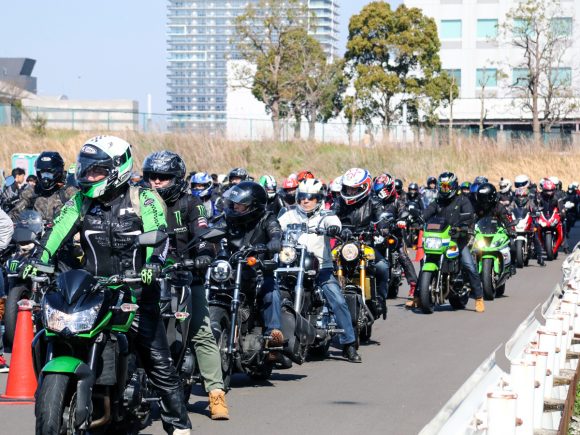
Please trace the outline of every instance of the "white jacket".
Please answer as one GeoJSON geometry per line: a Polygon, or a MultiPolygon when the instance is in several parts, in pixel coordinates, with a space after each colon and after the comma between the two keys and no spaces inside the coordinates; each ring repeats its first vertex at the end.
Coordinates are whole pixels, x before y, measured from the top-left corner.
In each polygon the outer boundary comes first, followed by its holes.
{"type": "MultiPolygon", "coordinates": [[[[319,211],[309,218],[297,207],[286,212],[278,220],[284,232],[289,224],[307,223],[310,230],[314,230],[318,228],[322,229],[326,229],[330,226],[337,226],[341,229],[341,224],[340,220],[334,213],[323,210],[323,214],[319,211]]],[[[309,252],[313,253],[318,258],[321,268],[332,268],[333,264],[332,253],[330,245],[330,239],[328,236],[313,234],[302,234],[298,242],[305,246],[309,252]]]]}
{"type": "Polygon", "coordinates": [[[4,250],[9,244],[11,240],[14,230],[14,224],[11,218],[0,208],[0,251],[4,250]]]}

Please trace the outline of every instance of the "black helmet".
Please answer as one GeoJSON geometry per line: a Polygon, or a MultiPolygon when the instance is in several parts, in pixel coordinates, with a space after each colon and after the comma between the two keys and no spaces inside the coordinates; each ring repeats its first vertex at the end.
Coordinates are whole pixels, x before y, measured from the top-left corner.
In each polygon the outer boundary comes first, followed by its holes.
{"type": "Polygon", "coordinates": [[[409,199],[413,200],[418,198],[419,196],[419,187],[417,183],[410,183],[408,187],[407,196],[409,199]]]}
{"type": "Polygon", "coordinates": [[[432,176],[429,176],[427,179],[426,185],[427,187],[431,184],[437,184],[437,180],[436,177],[432,176]]]}
{"type": "Polygon", "coordinates": [[[478,188],[475,194],[475,200],[477,204],[485,210],[489,210],[497,204],[498,200],[497,191],[494,185],[490,183],[482,183],[478,188]]]}
{"type": "Polygon", "coordinates": [[[186,168],[183,160],[177,153],[165,150],[152,153],[145,158],[142,168],[144,181],[149,183],[153,175],[163,176],[173,180],[168,187],[156,189],[165,202],[174,203],[187,188],[187,184],[185,180],[186,168]]]}
{"type": "Polygon", "coordinates": [[[399,195],[402,193],[403,187],[403,181],[400,179],[395,179],[394,183],[395,187],[395,189],[398,195],[399,195]]]}
{"type": "Polygon", "coordinates": [[[38,186],[45,191],[51,191],[56,187],[58,183],[64,184],[65,180],[64,161],[60,154],[58,152],[50,151],[45,151],[40,153],[36,160],[35,165],[36,174],[39,180],[38,186]]]}
{"type": "Polygon", "coordinates": [[[437,182],[438,194],[438,198],[449,199],[453,197],[457,191],[458,187],[458,182],[457,178],[455,174],[451,172],[443,172],[439,177],[437,182]]]}
{"type": "Polygon", "coordinates": [[[223,195],[224,211],[227,223],[235,226],[242,225],[254,224],[265,214],[268,197],[266,191],[260,184],[249,181],[243,181],[227,190],[223,195]]]}
{"type": "Polygon", "coordinates": [[[242,182],[247,180],[248,178],[248,173],[246,169],[244,168],[234,168],[229,172],[228,176],[228,180],[231,185],[231,180],[234,178],[239,178],[242,182]]]}

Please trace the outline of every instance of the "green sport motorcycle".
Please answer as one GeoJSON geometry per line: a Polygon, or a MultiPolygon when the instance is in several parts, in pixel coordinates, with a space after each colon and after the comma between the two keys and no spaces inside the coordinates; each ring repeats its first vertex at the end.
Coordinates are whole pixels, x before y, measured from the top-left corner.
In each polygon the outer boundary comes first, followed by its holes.
{"type": "MultiPolygon", "coordinates": [[[[468,301],[470,289],[465,282],[462,275],[460,265],[460,250],[457,244],[452,238],[463,229],[452,227],[443,217],[433,217],[426,222],[423,238],[423,246],[425,254],[425,258],[419,278],[418,289],[423,313],[430,314],[434,311],[435,306],[443,305],[447,299],[454,309],[463,309],[468,301]]],[[[466,220],[469,216],[461,217],[466,220]]]]}
{"type": "Polygon", "coordinates": [[[512,268],[510,248],[510,238],[505,228],[494,219],[490,217],[484,217],[477,222],[475,226],[475,239],[472,250],[482,281],[484,300],[492,300],[497,296],[502,296],[505,291],[506,280],[512,276],[512,268]]]}
{"type": "MultiPolygon", "coordinates": [[[[138,308],[131,284],[140,283],[141,278],[134,273],[104,277],[95,277],[85,270],[71,270],[58,275],[53,285],[49,286],[42,299],[40,308],[44,329],[37,333],[32,343],[34,368],[39,378],[39,386],[36,393],[36,434],[136,433],[150,423],[150,402],[158,399],[149,390],[145,369],[139,367],[135,357],[131,352],[127,336],[138,308]]],[[[152,231],[138,235],[136,243],[140,246],[155,246],[167,239],[167,234],[159,231],[152,231]]]]}

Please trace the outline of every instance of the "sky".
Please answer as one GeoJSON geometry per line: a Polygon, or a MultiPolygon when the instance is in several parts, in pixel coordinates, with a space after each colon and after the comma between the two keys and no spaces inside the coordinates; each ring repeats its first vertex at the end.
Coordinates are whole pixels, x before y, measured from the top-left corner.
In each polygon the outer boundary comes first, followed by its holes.
{"type": "MultiPolygon", "coordinates": [[[[71,99],[123,99],[138,100],[141,113],[146,111],[147,94],[152,94],[153,113],[165,113],[167,108],[166,97],[166,0],[19,0],[4,2],[0,16],[0,57],[29,57],[37,60],[33,73],[37,78],[38,94],[50,96],[66,95],[71,99]]],[[[340,50],[344,51],[348,30],[348,20],[350,16],[359,12],[370,0],[340,0],[340,50]]],[[[390,0],[394,7],[402,0],[390,0]]]]}

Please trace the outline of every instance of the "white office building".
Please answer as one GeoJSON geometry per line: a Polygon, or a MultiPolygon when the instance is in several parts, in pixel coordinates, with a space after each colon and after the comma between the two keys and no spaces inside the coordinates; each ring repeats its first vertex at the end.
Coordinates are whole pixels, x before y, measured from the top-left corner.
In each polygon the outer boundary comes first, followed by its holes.
{"type": "MultiPolygon", "coordinates": [[[[167,31],[168,53],[168,109],[170,117],[168,126],[170,130],[202,130],[208,132],[222,130],[226,127],[227,109],[227,61],[239,59],[239,55],[231,42],[235,37],[234,19],[243,13],[247,4],[256,0],[170,0],[168,6],[168,26],[167,31]]],[[[308,8],[316,13],[316,23],[313,34],[321,43],[330,58],[337,56],[339,6],[337,0],[308,0],[308,8]]]]}
{"type": "MultiPolygon", "coordinates": [[[[512,85],[527,75],[527,69],[521,67],[522,53],[519,49],[510,46],[508,42],[510,36],[505,30],[507,15],[512,8],[523,2],[516,0],[403,0],[407,6],[421,8],[426,15],[436,19],[441,43],[441,57],[443,68],[452,74],[460,88],[460,96],[453,106],[453,120],[455,125],[478,126],[482,111],[482,94],[484,98],[485,126],[503,130],[530,129],[531,112],[522,109],[521,100],[517,100],[518,92],[512,85]]],[[[552,21],[565,31],[571,42],[566,54],[551,73],[561,82],[570,86],[570,96],[578,96],[580,88],[580,0],[561,0],[559,12],[552,21]]],[[[578,129],[579,114],[575,112],[567,115],[567,119],[559,125],[569,129],[578,129]]],[[[441,118],[444,123],[449,117],[449,109],[441,110],[441,118]]]]}

